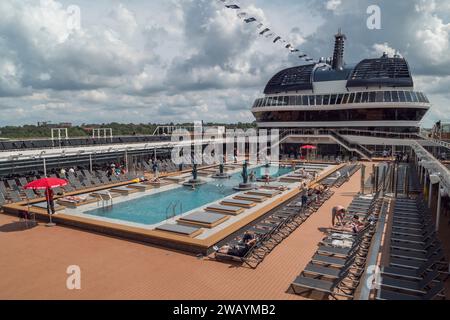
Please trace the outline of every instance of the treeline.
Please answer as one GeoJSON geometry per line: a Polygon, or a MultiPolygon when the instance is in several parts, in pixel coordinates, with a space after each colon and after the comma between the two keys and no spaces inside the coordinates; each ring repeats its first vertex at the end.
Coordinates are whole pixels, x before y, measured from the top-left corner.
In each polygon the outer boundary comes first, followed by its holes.
{"type": "MultiPolygon", "coordinates": [[[[176,124],[172,123],[164,124],[135,124],[131,123],[127,124],[119,123],[106,123],[102,124],[83,124],[67,128],[69,137],[77,137],[92,136],[92,128],[111,128],[114,136],[123,135],[150,135],[154,133],[158,126],[183,126],[188,127],[192,126],[192,123],[176,124]]],[[[14,139],[29,138],[51,138],[51,128],[56,126],[22,125],[24,126],[10,126],[0,127],[0,138],[14,139]]],[[[240,128],[245,129],[255,127],[255,123],[239,123],[234,124],[204,123],[204,126],[224,126],[227,128],[240,128]]]]}

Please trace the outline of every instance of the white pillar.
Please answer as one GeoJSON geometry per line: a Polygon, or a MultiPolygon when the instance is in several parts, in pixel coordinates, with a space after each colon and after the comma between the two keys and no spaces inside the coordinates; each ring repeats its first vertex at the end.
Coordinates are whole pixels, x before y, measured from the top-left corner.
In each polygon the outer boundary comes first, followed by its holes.
{"type": "Polygon", "coordinates": [[[438,197],[436,213],[436,232],[440,231],[439,230],[440,223],[441,207],[441,183],[439,183],[438,186],[438,197]]]}
{"type": "Polygon", "coordinates": [[[93,171],[92,164],[92,154],[90,154],[89,157],[90,171],[91,173],[93,171]]]}
{"type": "Polygon", "coordinates": [[[430,180],[429,183],[429,192],[428,207],[431,208],[432,196],[432,191],[433,185],[431,177],[429,180],[430,180]]]}

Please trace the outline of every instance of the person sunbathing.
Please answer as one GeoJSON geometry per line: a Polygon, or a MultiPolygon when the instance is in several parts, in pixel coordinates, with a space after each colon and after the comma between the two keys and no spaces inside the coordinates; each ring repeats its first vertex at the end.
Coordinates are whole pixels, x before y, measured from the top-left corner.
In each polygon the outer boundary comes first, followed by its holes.
{"type": "Polygon", "coordinates": [[[363,230],[366,225],[366,224],[361,221],[360,220],[358,215],[354,215],[351,221],[342,226],[342,228],[339,228],[339,230],[349,232],[355,233],[356,234],[363,230]]]}
{"type": "Polygon", "coordinates": [[[215,248],[217,253],[224,254],[237,257],[244,257],[248,252],[256,243],[257,242],[256,237],[252,239],[247,241],[248,242],[240,241],[238,244],[234,245],[228,245],[228,244],[223,246],[219,249],[215,248]]]}

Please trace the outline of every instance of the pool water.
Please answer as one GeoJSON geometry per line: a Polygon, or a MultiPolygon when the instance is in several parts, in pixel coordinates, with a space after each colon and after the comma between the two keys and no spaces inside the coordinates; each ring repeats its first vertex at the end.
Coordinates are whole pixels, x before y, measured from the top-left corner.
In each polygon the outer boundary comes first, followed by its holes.
{"type": "MultiPolygon", "coordinates": [[[[111,207],[94,209],[95,210],[86,211],[85,214],[149,225],[161,222],[174,215],[179,215],[218,200],[229,196],[237,192],[233,188],[243,181],[240,172],[232,175],[230,179],[214,180],[198,187],[194,190],[188,187],[181,187],[136,199],[115,204],[111,207]],[[177,203],[175,213],[173,207],[177,203]]],[[[268,168],[264,166],[249,170],[249,172],[254,171],[257,178],[268,173],[274,177],[278,177],[287,174],[293,170],[289,167],[277,167],[273,166],[268,168]]]]}

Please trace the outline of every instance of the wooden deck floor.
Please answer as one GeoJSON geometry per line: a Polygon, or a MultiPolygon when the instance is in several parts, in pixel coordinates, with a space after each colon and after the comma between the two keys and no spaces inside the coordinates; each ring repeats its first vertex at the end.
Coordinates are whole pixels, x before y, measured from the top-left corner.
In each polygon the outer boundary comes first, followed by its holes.
{"type": "Polygon", "coordinates": [[[0,214],[0,299],[224,299],[302,299],[286,292],[291,282],[301,271],[309,261],[316,249],[318,241],[323,237],[323,229],[331,225],[331,208],[338,204],[347,206],[360,188],[360,172],[357,172],[349,181],[336,191],[335,195],[316,213],[278,246],[263,262],[256,270],[233,266],[164,249],[64,227],[47,228],[43,225],[24,230],[17,218],[0,214]],[[81,269],[81,290],[67,290],[66,285],[66,268],[71,265],[78,265],[81,269]]]}

